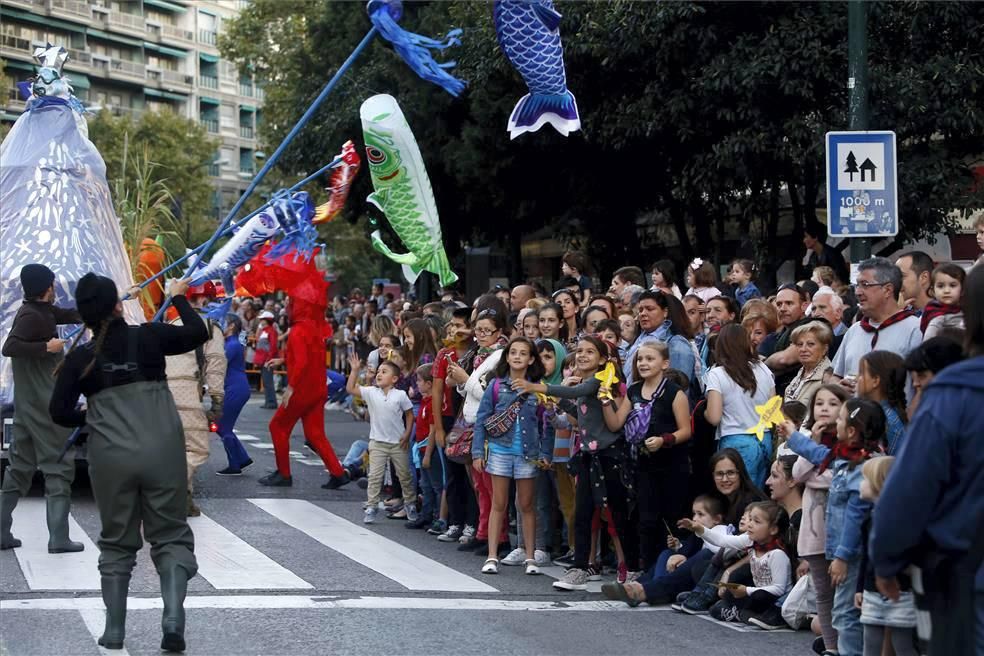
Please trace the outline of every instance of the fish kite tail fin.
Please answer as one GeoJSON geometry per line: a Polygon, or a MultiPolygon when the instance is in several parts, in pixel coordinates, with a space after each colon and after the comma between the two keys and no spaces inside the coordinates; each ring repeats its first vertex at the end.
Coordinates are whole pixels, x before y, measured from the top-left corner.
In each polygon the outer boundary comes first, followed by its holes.
{"type": "Polygon", "coordinates": [[[566,91],[562,94],[528,94],[522,97],[515,107],[508,121],[508,129],[511,140],[526,132],[535,132],[548,123],[561,134],[566,137],[572,132],[580,129],[581,124],[575,97],[570,91],[566,91]]]}
{"type": "Polygon", "coordinates": [[[461,29],[450,30],[442,41],[413,33],[402,29],[397,22],[402,16],[402,2],[398,0],[369,0],[367,10],[371,21],[385,40],[392,44],[396,51],[418,76],[440,86],[456,98],[465,89],[465,82],[449,74],[446,70],[455,66],[455,61],[439,63],[432,57],[431,50],[440,51],[460,44],[461,29]]]}
{"type": "Polygon", "coordinates": [[[427,269],[438,276],[442,287],[446,287],[455,283],[459,278],[452,269],[443,247],[436,252],[431,260],[427,269]]]}

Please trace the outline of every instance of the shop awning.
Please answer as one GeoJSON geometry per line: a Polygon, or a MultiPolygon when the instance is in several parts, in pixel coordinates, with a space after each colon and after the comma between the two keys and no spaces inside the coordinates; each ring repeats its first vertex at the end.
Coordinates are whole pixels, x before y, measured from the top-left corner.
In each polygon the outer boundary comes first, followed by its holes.
{"type": "Polygon", "coordinates": [[[144,41],[143,45],[147,49],[167,55],[175,57],[184,58],[187,56],[188,52],[184,50],[169,47],[149,42],[144,41]]]}
{"type": "Polygon", "coordinates": [[[199,100],[201,104],[206,104],[218,106],[221,104],[219,100],[210,97],[204,96],[199,96],[199,100]]]}
{"type": "Polygon", "coordinates": [[[152,88],[144,88],[144,92],[146,96],[162,98],[170,100],[181,101],[183,102],[188,100],[187,96],[164,91],[152,88]]]}
{"type": "Polygon", "coordinates": [[[253,106],[244,104],[240,104],[240,111],[249,112],[255,112],[256,110],[257,109],[253,106]]]}
{"type": "Polygon", "coordinates": [[[15,19],[30,22],[49,27],[58,28],[86,35],[87,29],[84,25],[80,25],[40,15],[4,6],[0,8],[0,19],[15,19]]]}
{"type": "Polygon", "coordinates": [[[93,28],[88,28],[87,33],[88,35],[103,39],[112,41],[136,47],[142,47],[145,42],[116,34],[112,34],[93,28]]]}
{"type": "Polygon", "coordinates": [[[32,73],[36,73],[39,69],[36,65],[29,63],[11,59],[5,59],[3,62],[3,68],[13,69],[32,73]]]}
{"type": "Polygon", "coordinates": [[[66,71],[66,76],[69,80],[71,85],[74,89],[89,89],[91,85],[87,76],[82,74],[71,72],[73,71],[66,71]]]}
{"type": "Polygon", "coordinates": [[[183,13],[187,11],[186,7],[164,0],[144,0],[144,5],[153,7],[177,13],[183,13]]]}
{"type": "Polygon", "coordinates": [[[220,59],[218,56],[211,55],[203,52],[199,52],[199,56],[201,60],[210,63],[218,63],[220,59]]]}

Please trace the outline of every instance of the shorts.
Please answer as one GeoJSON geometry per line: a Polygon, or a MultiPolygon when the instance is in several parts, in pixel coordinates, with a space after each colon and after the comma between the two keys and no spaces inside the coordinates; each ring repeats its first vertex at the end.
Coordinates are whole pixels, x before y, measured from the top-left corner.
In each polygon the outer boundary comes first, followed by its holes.
{"type": "Polygon", "coordinates": [[[539,471],[534,464],[521,455],[509,455],[490,452],[485,467],[485,471],[491,475],[516,479],[532,479],[536,477],[539,471]]]}
{"type": "Polygon", "coordinates": [[[913,592],[901,592],[899,602],[893,602],[884,597],[879,592],[864,590],[861,614],[861,623],[898,628],[912,628],[916,626],[916,612],[913,592]]]}

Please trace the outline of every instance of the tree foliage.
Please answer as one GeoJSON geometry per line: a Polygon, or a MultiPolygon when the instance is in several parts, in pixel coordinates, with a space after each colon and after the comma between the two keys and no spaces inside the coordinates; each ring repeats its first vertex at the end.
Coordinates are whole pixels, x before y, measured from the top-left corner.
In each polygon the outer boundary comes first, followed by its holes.
{"type": "MultiPolygon", "coordinates": [[[[447,56],[459,61],[455,73],[470,83],[459,100],[418,79],[380,38],[371,44],[312,122],[285,153],[280,169],[286,177],[316,168],[350,138],[360,141],[359,104],[373,93],[387,92],[398,98],[418,141],[434,187],[448,249],[452,256],[466,243],[504,242],[519,269],[521,236],[551,226],[562,240],[579,233],[603,271],[627,262],[645,264],[661,254],[661,241],[638,231],[640,217],[671,227],[681,245],[672,257],[722,255],[726,233],[742,234],[745,243],[726,245],[730,253],[741,248],[774,265],[792,252],[777,239],[781,206],[791,205],[797,241],[804,221],[824,214],[824,133],[847,128],[847,20],[845,3],[558,2],[569,86],[577,97],[584,129],[565,139],[549,128],[510,141],[504,127],[510,111],[527,88],[496,45],[490,2],[406,2],[402,25],[415,32],[437,36],[452,27],[464,28],[463,45],[447,56]]],[[[969,164],[984,151],[984,54],[978,38],[984,31],[984,5],[976,3],[868,2],[872,129],[893,129],[899,134],[899,181],[904,235],[923,236],[945,228],[950,209],[984,206],[984,189],[974,192],[969,164]]],[[[267,81],[262,138],[277,144],[370,27],[362,3],[314,3],[301,0],[257,0],[234,20],[220,42],[221,52],[267,81]]],[[[350,220],[364,212],[368,178],[360,175],[347,211],[350,220]]]]}
{"type": "Polygon", "coordinates": [[[174,217],[163,217],[167,230],[176,232],[182,243],[193,245],[204,242],[216,228],[212,212],[212,185],[207,174],[207,166],[213,159],[219,141],[209,138],[205,129],[198,123],[169,112],[145,112],[136,123],[128,117],[115,117],[107,111],[102,111],[89,121],[89,136],[106,162],[108,180],[115,193],[114,201],[120,210],[122,201],[132,202],[141,199],[158,217],[162,191],[169,205],[168,212],[174,217]]]}

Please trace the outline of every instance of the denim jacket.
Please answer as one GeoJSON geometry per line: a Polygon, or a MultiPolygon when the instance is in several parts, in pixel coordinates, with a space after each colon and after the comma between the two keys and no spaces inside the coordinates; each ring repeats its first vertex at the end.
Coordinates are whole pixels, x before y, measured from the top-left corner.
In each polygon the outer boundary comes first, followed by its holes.
{"type": "MultiPolygon", "coordinates": [[[[511,445],[514,437],[514,427],[498,437],[493,437],[486,432],[485,421],[499,412],[505,410],[517,397],[508,379],[498,379],[498,386],[495,380],[491,381],[486,388],[477,412],[472,444],[472,458],[477,459],[486,459],[485,448],[487,441],[507,446],[511,445]]],[[[516,420],[519,424],[522,438],[522,449],[524,457],[528,460],[542,459],[548,462],[552,461],[553,443],[542,429],[539,402],[535,394],[530,394],[522,404],[516,420]]]]}
{"type": "MultiPolygon", "coordinates": [[[[836,459],[830,467],[833,477],[829,488],[825,519],[827,533],[825,555],[828,560],[838,559],[849,561],[859,558],[864,547],[861,538],[861,524],[872,507],[871,503],[860,499],[860,487],[863,477],[861,463],[853,464],[843,459],[836,459]]],[[[797,432],[790,437],[787,444],[795,452],[817,465],[824,461],[830,449],[815,442],[804,434],[797,432]]]]}
{"type": "Polygon", "coordinates": [[[658,341],[667,344],[669,351],[671,367],[680,371],[687,376],[689,381],[693,381],[695,374],[695,361],[694,352],[687,338],[672,332],[672,324],[671,320],[666,320],[662,325],[653,331],[641,334],[630,347],[623,361],[623,372],[627,386],[633,382],[632,373],[632,363],[639,346],[648,341],[658,341]]]}

